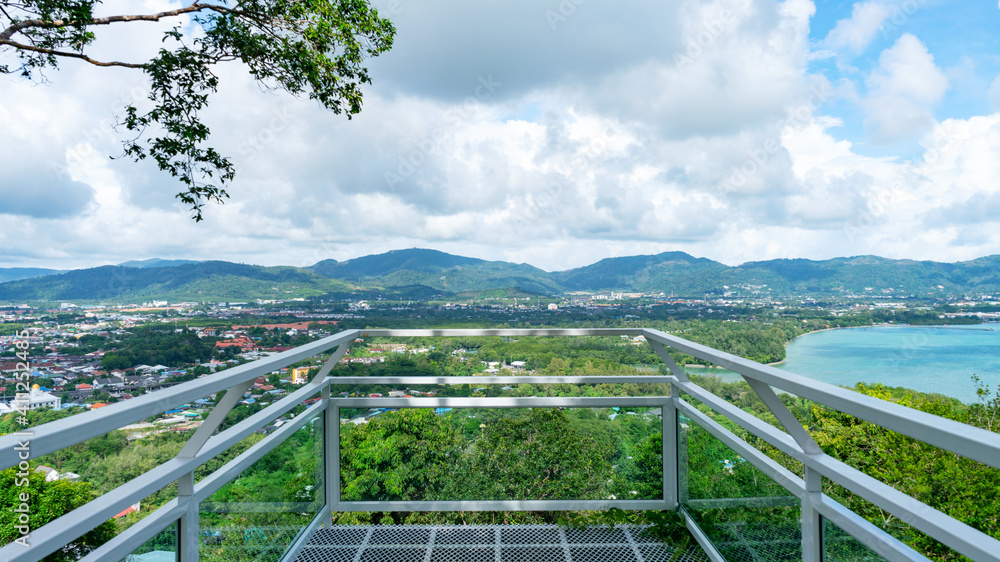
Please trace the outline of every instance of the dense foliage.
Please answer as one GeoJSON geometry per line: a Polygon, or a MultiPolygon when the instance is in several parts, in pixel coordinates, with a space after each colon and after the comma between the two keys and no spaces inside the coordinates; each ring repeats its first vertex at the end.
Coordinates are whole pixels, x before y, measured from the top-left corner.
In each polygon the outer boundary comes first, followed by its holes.
{"type": "Polygon", "coordinates": [[[102,365],[105,370],[118,369],[127,369],[141,364],[150,365],[182,365],[206,362],[211,358],[213,347],[211,343],[205,341],[192,332],[175,333],[172,327],[168,329],[141,329],[125,338],[117,344],[115,350],[107,353],[102,358],[102,365]]]}
{"type": "MultiPolygon", "coordinates": [[[[22,475],[17,467],[0,471],[0,544],[8,544],[21,536],[14,526],[19,524],[17,508],[25,503],[24,510],[29,517],[28,526],[34,530],[87,503],[96,497],[90,483],[59,480],[48,482],[44,473],[36,471],[38,463],[30,463],[27,473],[22,475]],[[27,502],[21,502],[21,494],[27,494],[27,502]]],[[[113,522],[107,521],[73,541],[55,553],[45,558],[47,562],[67,562],[77,560],[116,535],[117,531],[113,522]]]]}
{"type": "MultiPolygon", "coordinates": [[[[996,538],[1000,538],[1000,501],[995,492],[1000,471],[839,412],[796,397],[781,395],[782,399],[826,453],[916,499],[996,538]]],[[[1000,397],[982,387],[980,403],[968,405],[941,395],[919,393],[908,389],[860,383],[853,389],[864,394],[993,431],[998,429],[997,420],[1000,415],[1000,397]]],[[[967,560],[958,554],[860,497],[828,481],[824,485],[824,492],[925,555],[936,560],[967,560]]],[[[752,477],[755,486],[739,485],[737,494],[710,487],[700,495],[695,495],[695,487],[706,472],[692,466],[691,497],[741,497],[748,498],[787,494],[768,483],[776,492],[759,492],[760,480],[768,480],[746,463],[737,463],[726,478],[732,483],[752,477]]],[[[775,425],[779,424],[746,383],[723,383],[716,379],[696,377],[698,383],[717,395],[775,425]]],[[[738,509],[706,511],[703,519],[712,524],[753,520],[785,521],[789,525],[797,524],[797,511],[792,509],[752,510],[752,503],[738,509]]],[[[734,453],[712,437],[696,437],[705,431],[695,427],[689,434],[691,441],[703,440],[698,449],[691,445],[690,459],[734,459],[734,453]]],[[[793,472],[802,475],[801,465],[725,419],[716,417],[720,423],[766,453],[793,472]]]]}

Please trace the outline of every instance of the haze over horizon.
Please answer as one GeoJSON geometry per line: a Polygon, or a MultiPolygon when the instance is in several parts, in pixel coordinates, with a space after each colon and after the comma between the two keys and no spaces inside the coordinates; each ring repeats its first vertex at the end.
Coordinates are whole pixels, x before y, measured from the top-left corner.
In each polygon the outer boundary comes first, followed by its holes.
{"type": "MultiPolygon", "coordinates": [[[[380,0],[373,2],[399,29],[394,50],[370,62],[372,77],[362,113],[349,122],[310,102],[261,91],[235,63],[220,68],[220,90],[203,116],[213,132],[211,143],[240,168],[227,205],[210,205],[199,225],[173,196],[180,185],[148,164],[119,159],[122,136],[110,127],[126,103],[145,94],[140,74],[65,61],[40,85],[7,75],[0,90],[0,167],[0,267],[39,267],[66,270],[152,258],[231,261],[267,265],[308,266],[329,257],[340,261],[402,248],[431,248],[457,255],[530,264],[550,272],[585,266],[607,257],[679,251],[731,265],[778,258],[824,259],[864,255],[954,263],[1000,253],[1000,41],[995,32],[1000,16],[997,4],[939,0],[784,0],[671,0],[650,5],[632,0],[606,5],[595,1],[415,2],[380,0]]],[[[101,29],[95,54],[119,53],[123,44],[137,58],[155,51],[174,21],[101,29]]],[[[101,12],[135,12],[131,2],[107,0],[101,12]]],[[[178,7],[178,1],[147,0],[142,11],[178,7]]]]}

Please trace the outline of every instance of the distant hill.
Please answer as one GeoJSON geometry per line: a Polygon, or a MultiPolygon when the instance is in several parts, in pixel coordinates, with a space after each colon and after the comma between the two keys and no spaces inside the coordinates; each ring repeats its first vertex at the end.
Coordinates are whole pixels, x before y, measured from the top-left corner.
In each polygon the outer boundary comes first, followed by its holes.
{"type": "Polygon", "coordinates": [[[729,266],[704,258],[696,258],[683,252],[666,252],[662,254],[607,258],[588,266],[554,274],[569,290],[609,290],[658,291],[681,294],[702,293],[710,286],[713,278],[729,266]]]}
{"type": "Polygon", "coordinates": [[[55,300],[127,300],[166,299],[174,301],[185,300],[241,300],[285,298],[322,295],[334,291],[351,291],[353,287],[343,282],[326,278],[307,270],[291,267],[264,267],[216,261],[167,267],[139,268],[116,266],[105,266],[43,277],[0,284],[0,301],[55,300]]]}
{"type": "Polygon", "coordinates": [[[871,293],[920,296],[1000,291],[1000,256],[991,256],[965,262],[949,263],[908,260],[896,260],[874,256],[859,256],[826,260],[782,259],[746,263],[732,267],[703,258],[695,258],[683,252],[668,252],[663,254],[609,258],[588,266],[554,274],[569,290],[626,290],[684,295],[733,293],[746,294],[753,292],[777,295],[826,295],[871,293]]]}
{"type": "Polygon", "coordinates": [[[456,256],[435,250],[423,249],[393,250],[383,254],[365,256],[346,261],[324,260],[306,269],[328,277],[348,281],[365,286],[399,287],[422,285],[440,291],[449,292],[480,291],[489,289],[515,287],[534,292],[548,294],[562,292],[563,288],[549,273],[529,265],[456,256]]]}
{"type": "Polygon", "coordinates": [[[38,277],[55,274],[64,273],[64,270],[57,270],[41,268],[0,268],[0,283],[38,277]]]}
{"type": "Polygon", "coordinates": [[[1000,255],[953,263],[890,259],[873,256],[858,256],[825,260],[788,259],[748,262],[734,267],[681,252],[608,258],[585,267],[550,273],[529,265],[464,257],[426,249],[407,249],[342,261],[324,260],[308,268],[258,266],[214,261],[165,266],[168,260],[145,260],[142,267],[110,266],[52,274],[52,270],[30,270],[42,275],[0,283],[0,302],[43,300],[139,301],[146,300],[246,300],[317,296],[335,298],[420,300],[493,294],[513,296],[549,295],[573,291],[619,291],[657,293],[679,296],[702,296],[706,294],[752,294],[825,296],[855,294],[926,297],[1000,291],[1000,255]]]}
{"type": "Polygon", "coordinates": [[[854,293],[892,291],[893,294],[912,294],[918,296],[927,296],[931,294],[960,294],[974,290],[978,292],[1000,291],[1000,254],[963,262],[947,263],[929,261],[895,260],[874,256],[859,256],[818,261],[799,259],[789,259],[749,262],[727,271],[723,279],[732,283],[755,284],[767,284],[773,291],[789,294],[816,293],[854,293]]]}
{"type": "Polygon", "coordinates": [[[202,262],[190,260],[167,260],[156,258],[150,258],[152,259],[140,260],[133,260],[118,264],[123,267],[142,268],[150,268],[173,267],[183,265],[202,263],[202,262]]]}

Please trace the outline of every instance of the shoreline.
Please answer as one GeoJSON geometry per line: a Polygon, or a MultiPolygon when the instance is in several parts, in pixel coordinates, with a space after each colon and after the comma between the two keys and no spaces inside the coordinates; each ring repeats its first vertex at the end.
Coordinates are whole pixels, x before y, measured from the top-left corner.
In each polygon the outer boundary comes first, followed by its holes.
{"type": "MultiPolygon", "coordinates": [[[[828,328],[824,328],[803,333],[782,344],[786,348],[799,338],[809,335],[827,331],[857,329],[882,328],[898,327],[899,328],[921,328],[942,329],[955,328],[959,325],[939,324],[931,325],[909,324],[882,323],[862,326],[841,326],[828,328]]],[[[716,365],[687,364],[680,367],[689,367],[709,369],[726,369],[716,365]]],[[[768,366],[779,366],[785,363],[787,359],[787,352],[786,359],[779,361],[765,364],[768,366]]],[[[978,328],[980,330],[987,331],[993,331],[993,328],[978,328]]],[[[981,322],[985,325],[992,324],[1000,324],[996,322],[981,322]]],[[[960,328],[965,329],[973,330],[977,328],[960,328]]]]}
{"type": "MultiPolygon", "coordinates": [[[[888,386],[908,389],[923,394],[939,394],[950,399],[956,400],[967,406],[977,403],[977,396],[968,392],[969,383],[967,378],[955,377],[950,374],[960,374],[956,369],[954,373],[949,373],[949,389],[942,388],[939,384],[927,386],[924,375],[912,379],[904,377],[906,380],[890,377],[888,381],[880,375],[863,376],[860,372],[853,382],[836,383],[823,381],[844,388],[852,389],[857,382],[876,383],[880,382],[888,386]]],[[[1000,322],[987,322],[971,328],[964,325],[920,325],[888,323],[870,325],[823,328],[800,334],[785,344],[786,350],[788,345],[800,337],[817,332],[856,328],[928,328],[937,332],[949,329],[951,334],[966,332],[968,337],[976,333],[1000,332],[1000,322]]],[[[714,365],[690,364],[681,367],[700,370],[697,375],[720,378],[727,383],[730,377],[736,375],[733,380],[740,381],[740,373],[730,373],[725,368],[714,365]]],[[[888,338],[933,337],[933,331],[915,330],[893,335],[889,332],[882,331],[881,335],[888,338]]],[[[767,364],[777,368],[788,361],[786,360],[767,364]]],[[[999,370],[983,380],[996,381],[1000,379],[992,378],[993,375],[1000,376],[999,370]]],[[[821,381],[823,377],[815,377],[804,375],[797,371],[792,371],[796,374],[821,381]]],[[[975,368],[970,368],[968,372],[979,371],[975,368]]],[[[880,334],[874,333],[870,336],[874,338],[880,334]]],[[[858,339],[848,335],[847,339],[858,339]]],[[[867,336],[861,336],[860,340],[865,340],[867,336]]],[[[983,378],[983,373],[978,373],[983,378]]]]}

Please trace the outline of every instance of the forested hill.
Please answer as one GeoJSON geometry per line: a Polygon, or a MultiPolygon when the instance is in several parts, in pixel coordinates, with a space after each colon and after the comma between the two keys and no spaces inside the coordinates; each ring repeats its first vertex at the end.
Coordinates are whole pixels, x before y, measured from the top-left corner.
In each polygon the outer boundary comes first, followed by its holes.
{"type": "Polygon", "coordinates": [[[130,300],[143,299],[194,300],[244,300],[329,295],[333,297],[424,299],[461,293],[516,288],[527,293],[556,294],[572,291],[617,291],[659,293],[684,297],[726,294],[788,296],[872,295],[929,297],[1000,292],[1000,254],[957,263],[888,259],[875,256],[859,256],[826,260],[786,259],[752,262],[731,266],[679,252],[608,258],[584,267],[558,272],[547,272],[530,265],[457,256],[429,249],[406,249],[344,261],[325,260],[307,268],[257,266],[217,261],[167,265],[175,262],[147,259],[143,267],[108,266],[0,283],[0,302],[39,300],[130,300]]]}
{"type": "Polygon", "coordinates": [[[56,274],[65,272],[64,271],[40,268],[0,268],[0,283],[56,274]]]}
{"type": "Polygon", "coordinates": [[[655,255],[643,255],[607,258],[588,266],[556,273],[555,276],[570,290],[628,289],[646,291],[662,291],[667,293],[688,294],[703,293],[711,289],[711,279],[729,269],[727,265],[704,258],[696,258],[683,252],[666,252],[655,255]]]}
{"type": "Polygon", "coordinates": [[[516,264],[500,261],[490,261],[453,255],[430,249],[408,249],[367,256],[341,262],[330,260],[322,261],[308,268],[322,275],[360,284],[393,287],[420,285],[446,292],[480,291],[490,289],[517,287],[527,291],[546,294],[560,293],[565,289],[552,274],[527,264],[516,264]]]}
{"type": "Polygon", "coordinates": [[[555,274],[570,290],[629,290],[684,295],[731,292],[745,294],[750,291],[775,295],[888,294],[895,296],[936,296],[1000,291],[1000,254],[969,261],[953,263],[890,259],[873,256],[859,256],[818,261],[803,259],[783,259],[746,263],[733,267],[703,258],[695,258],[682,252],[668,252],[656,255],[609,258],[588,266],[555,274]]]}
{"type": "Polygon", "coordinates": [[[213,261],[170,267],[140,268],[116,266],[104,266],[0,284],[0,301],[49,300],[141,300],[154,299],[185,300],[239,300],[298,297],[319,295],[337,291],[350,291],[352,287],[341,281],[330,279],[304,269],[289,267],[264,267],[219,261],[213,261]]]}

